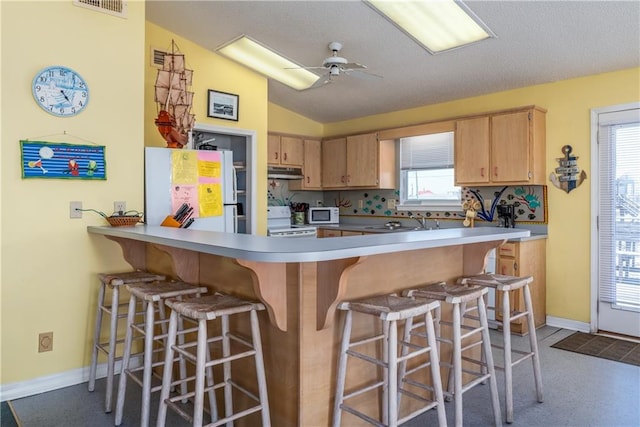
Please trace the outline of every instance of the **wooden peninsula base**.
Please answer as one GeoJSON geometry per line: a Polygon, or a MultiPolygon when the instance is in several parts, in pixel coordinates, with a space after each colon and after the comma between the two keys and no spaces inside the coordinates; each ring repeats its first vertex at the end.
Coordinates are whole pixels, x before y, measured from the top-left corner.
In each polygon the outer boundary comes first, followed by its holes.
{"type": "MultiPolygon", "coordinates": [[[[510,238],[528,236],[527,230],[492,230],[485,232],[470,230],[445,230],[405,233],[401,236],[358,236],[335,239],[307,240],[307,245],[296,239],[276,239],[259,236],[237,236],[229,239],[220,233],[179,230],[166,230],[162,227],[138,226],[123,231],[107,227],[89,227],[89,232],[104,235],[121,245],[126,260],[135,268],[144,269],[248,299],[260,299],[267,307],[267,312],[261,312],[261,329],[272,421],[273,426],[327,426],[331,423],[338,348],[341,336],[342,317],[335,310],[338,301],[401,291],[422,284],[437,281],[454,282],[459,276],[482,273],[488,252],[510,238]]],[[[370,365],[349,362],[347,385],[369,381],[375,377],[370,365]]],[[[369,332],[375,327],[371,318],[354,317],[354,337],[369,332]]],[[[234,366],[234,372],[247,373],[246,387],[255,391],[253,366],[234,366]]],[[[379,399],[373,394],[364,394],[362,404],[376,414],[379,399]]],[[[345,413],[342,425],[356,426],[364,424],[358,419],[345,413]]],[[[235,425],[257,426],[261,422],[258,416],[247,418],[235,425]]],[[[249,333],[248,323],[235,325],[249,333]]],[[[441,358],[448,359],[444,345],[441,358]]]]}

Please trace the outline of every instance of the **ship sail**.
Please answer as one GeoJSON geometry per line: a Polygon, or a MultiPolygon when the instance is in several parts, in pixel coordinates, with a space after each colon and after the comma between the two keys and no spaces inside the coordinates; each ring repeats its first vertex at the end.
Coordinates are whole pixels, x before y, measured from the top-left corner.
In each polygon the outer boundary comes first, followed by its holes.
{"type": "Polygon", "coordinates": [[[185,54],[180,53],[174,41],[170,52],[165,53],[162,69],[158,70],[155,85],[155,99],[158,109],[158,114],[155,123],[160,133],[167,143],[168,148],[182,148],[188,142],[188,134],[195,122],[195,117],[191,112],[193,100],[193,92],[189,92],[193,76],[193,71],[186,68],[185,54]]]}

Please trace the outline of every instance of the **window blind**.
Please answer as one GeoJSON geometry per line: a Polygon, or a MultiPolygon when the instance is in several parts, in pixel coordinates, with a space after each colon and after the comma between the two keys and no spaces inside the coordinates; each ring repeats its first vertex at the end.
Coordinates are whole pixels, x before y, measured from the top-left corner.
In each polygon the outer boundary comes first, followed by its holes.
{"type": "Polygon", "coordinates": [[[445,132],[434,134],[400,138],[401,166],[401,170],[430,169],[453,168],[453,146],[454,136],[453,132],[445,132]]]}
{"type": "Polygon", "coordinates": [[[599,168],[598,187],[599,202],[598,223],[599,255],[599,300],[616,304],[640,306],[637,289],[640,283],[640,263],[640,172],[637,165],[640,164],[640,109],[627,110],[598,114],[598,164],[599,168]]]}

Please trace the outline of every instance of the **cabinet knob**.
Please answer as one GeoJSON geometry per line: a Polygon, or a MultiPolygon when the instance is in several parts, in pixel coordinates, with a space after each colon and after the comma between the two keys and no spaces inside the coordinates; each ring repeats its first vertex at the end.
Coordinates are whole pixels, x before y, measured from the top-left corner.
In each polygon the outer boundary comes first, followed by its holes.
{"type": "Polygon", "coordinates": [[[279,155],[280,154],[276,152],[275,155],[275,159],[278,160],[279,155]]]}
{"type": "Polygon", "coordinates": [[[496,165],[494,168],[494,174],[497,178],[498,174],[498,168],[496,165]]]}
{"type": "Polygon", "coordinates": [[[287,158],[287,153],[285,152],[283,156],[283,158],[286,162],[287,158]]]}
{"type": "Polygon", "coordinates": [[[517,271],[518,270],[518,266],[517,262],[514,262],[514,271],[517,271]]]}
{"type": "Polygon", "coordinates": [[[310,182],[310,177],[309,176],[305,177],[308,178],[306,180],[308,185],[310,182]]]}
{"type": "Polygon", "coordinates": [[[485,169],[486,168],[482,167],[480,172],[480,176],[483,177],[485,176],[485,169]]]}

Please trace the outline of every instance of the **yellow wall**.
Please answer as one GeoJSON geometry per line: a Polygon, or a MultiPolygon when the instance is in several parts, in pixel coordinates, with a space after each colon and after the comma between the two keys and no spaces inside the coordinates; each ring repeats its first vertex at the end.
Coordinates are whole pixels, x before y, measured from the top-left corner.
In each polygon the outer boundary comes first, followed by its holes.
{"type": "MultiPolygon", "coordinates": [[[[111,213],[116,200],[126,200],[128,209],[143,210],[144,189],[143,160],[145,146],[165,146],[152,121],[157,113],[152,92],[156,69],[150,66],[151,46],[162,49],[169,48],[173,38],[194,70],[194,112],[198,123],[256,131],[257,139],[257,173],[259,178],[257,188],[257,212],[266,212],[266,187],[267,79],[144,20],[144,2],[129,2],[127,20],[73,6],[72,1],[20,2],[1,1],[0,5],[2,58],[1,163],[2,206],[15,205],[18,209],[2,210],[1,344],[0,384],[5,385],[58,373],[69,372],[89,365],[97,293],[96,272],[131,269],[123,260],[119,246],[103,237],[89,236],[85,229],[89,225],[107,225],[97,214],[85,212],[82,219],[69,219],[69,201],[82,201],[84,207],[111,213]],[[106,146],[107,181],[21,180],[19,140],[25,138],[55,142],[92,143],[106,146]],[[33,76],[43,67],[56,64],[68,66],[81,74],[90,86],[90,101],[85,111],[73,118],[58,118],[44,112],[33,100],[30,87],[33,76]],[[239,95],[239,121],[207,118],[207,89],[214,89],[239,95]],[[53,352],[37,353],[38,333],[54,331],[53,352]],[[28,37],[25,36],[25,22],[29,22],[28,37]]],[[[257,232],[266,231],[266,215],[258,215],[257,232]]]]}
{"type": "Polygon", "coordinates": [[[2,95],[0,152],[2,161],[1,181],[2,301],[2,353],[0,371],[0,383],[5,384],[72,370],[89,364],[95,300],[97,296],[96,272],[128,268],[116,244],[100,237],[90,237],[85,229],[89,225],[106,225],[103,219],[94,213],[85,212],[82,219],[69,219],[69,201],[83,201],[83,208],[92,208],[111,213],[114,200],[126,200],[130,209],[143,209],[143,130],[144,2],[129,2],[127,20],[77,7],[71,1],[13,2],[1,1],[1,29],[2,95]],[[106,145],[107,181],[88,181],[21,179],[19,140],[27,139],[106,145]],[[59,118],[44,112],[31,96],[31,80],[39,70],[50,65],[65,65],[79,72],[89,85],[90,99],[86,110],[73,118],[59,118]],[[54,331],[53,352],[37,353],[37,339],[39,332],[54,331]]]}
{"type": "MultiPolygon", "coordinates": [[[[150,65],[152,48],[170,51],[172,39],[176,42],[181,52],[185,54],[187,67],[194,70],[192,89],[194,96],[192,111],[196,116],[196,123],[209,125],[252,130],[257,133],[257,176],[265,179],[258,179],[256,193],[256,212],[266,212],[267,198],[260,196],[266,193],[267,93],[267,79],[192,42],[151,23],[146,22],[145,88],[145,107],[144,120],[145,146],[166,146],[154,123],[157,112],[153,88],[158,69],[150,65]],[[239,95],[239,105],[238,122],[207,117],[207,94],[210,89],[239,95]]],[[[266,234],[266,215],[257,214],[257,229],[259,233],[266,234]]]]}
{"type": "Polygon", "coordinates": [[[548,189],[549,221],[548,227],[549,237],[547,244],[547,315],[584,322],[590,322],[590,188],[592,177],[590,169],[590,109],[605,106],[640,101],[640,67],[615,72],[533,86],[445,103],[342,122],[324,124],[325,136],[349,134],[372,130],[402,126],[444,118],[534,104],[546,108],[547,144],[546,172],[551,173],[558,165],[555,159],[562,156],[561,147],[566,144],[572,145],[574,154],[579,155],[579,166],[586,171],[588,178],[582,186],[568,194],[549,184],[548,189]]]}
{"type": "Polygon", "coordinates": [[[316,137],[323,137],[323,125],[294,112],[272,103],[269,103],[268,112],[268,130],[271,132],[277,132],[294,134],[303,136],[316,137]]]}

